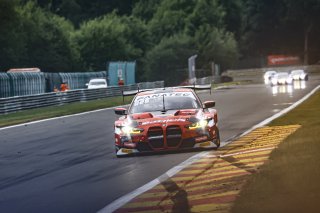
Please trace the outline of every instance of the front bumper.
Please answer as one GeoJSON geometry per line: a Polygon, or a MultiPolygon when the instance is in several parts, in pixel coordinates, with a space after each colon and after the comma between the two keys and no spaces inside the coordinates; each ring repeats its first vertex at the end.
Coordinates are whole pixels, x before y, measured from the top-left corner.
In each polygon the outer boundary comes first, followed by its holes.
{"type": "Polygon", "coordinates": [[[215,140],[195,143],[183,144],[178,148],[171,148],[155,150],[151,148],[149,149],[140,149],[139,145],[138,148],[120,148],[116,153],[117,156],[134,155],[134,154],[145,153],[159,153],[168,152],[181,151],[186,150],[184,151],[196,149],[202,150],[200,149],[209,149],[216,148],[217,146],[215,143],[216,138],[215,140]]]}
{"type": "Polygon", "coordinates": [[[140,132],[139,131],[125,134],[120,131],[115,131],[115,141],[116,151],[117,155],[124,155],[137,153],[152,152],[162,152],[184,150],[188,149],[203,148],[211,148],[220,146],[216,145],[219,137],[219,131],[217,126],[215,125],[210,126],[209,124],[204,127],[193,127],[191,128],[185,124],[180,125],[174,124],[168,125],[161,125],[151,126],[147,128],[140,132]]]}

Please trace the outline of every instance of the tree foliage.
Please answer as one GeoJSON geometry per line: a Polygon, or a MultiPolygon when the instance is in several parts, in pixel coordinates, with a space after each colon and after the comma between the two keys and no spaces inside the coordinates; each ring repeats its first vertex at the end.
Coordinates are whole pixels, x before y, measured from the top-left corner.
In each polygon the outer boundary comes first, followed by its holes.
{"type": "MultiPolygon", "coordinates": [[[[187,68],[187,59],[193,54],[197,54],[197,68],[204,69],[209,69],[212,61],[222,65],[223,69],[240,66],[249,67],[254,58],[263,58],[270,54],[279,54],[298,55],[305,59],[305,63],[314,63],[320,60],[319,41],[320,25],[320,0],[272,0],[266,1],[254,0],[105,0],[0,0],[0,69],[4,70],[14,67],[38,66],[44,71],[84,71],[105,69],[107,61],[122,60],[137,60],[137,80],[154,80],[163,79],[172,84],[187,68]]],[[[257,60],[256,66],[261,66],[261,60],[257,60]]]]}
{"type": "MultiPolygon", "coordinates": [[[[72,71],[81,68],[80,57],[75,44],[72,40],[71,35],[73,28],[72,24],[61,17],[45,11],[32,2],[20,5],[18,1],[11,1],[1,0],[1,4],[7,5],[7,8],[0,8],[7,13],[7,17],[0,18],[6,23],[1,24],[1,26],[9,25],[5,28],[1,27],[4,32],[1,35],[1,47],[4,61],[1,64],[3,70],[14,67],[38,67],[45,71],[72,71]]],[[[1,12],[0,14],[5,16],[5,14],[1,12]]]]}
{"type": "Polygon", "coordinates": [[[186,63],[189,57],[195,53],[194,43],[191,37],[182,34],[178,34],[173,36],[162,39],[161,42],[149,51],[148,52],[145,58],[145,73],[146,79],[153,81],[158,80],[165,80],[167,85],[168,86],[175,85],[183,80],[187,77],[186,63]]]}
{"type": "Polygon", "coordinates": [[[11,0],[0,0],[0,68],[3,70],[7,70],[13,65],[17,65],[22,58],[23,54],[19,54],[19,52],[22,53],[25,51],[23,45],[24,44],[23,40],[23,36],[21,31],[19,31],[19,15],[16,10],[17,1],[11,0]],[[11,27],[15,25],[17,27],[11,27]]]}
{"type": "Polygon", "coordinates": [[[81,25],[80,29],[75,34],[75,39],[79,46],[82,57],[85,58],[86,66],[91,70],[97,70],[105,69],[106,63],[108,61],[116,61],[135,60],[141,57],[148,45],[149,36],[145,26],[141,21],[133,17],[129,17],[125,16],[121,17],[113,13],[100,18],[98,18],[87,22],[81,25]]]}

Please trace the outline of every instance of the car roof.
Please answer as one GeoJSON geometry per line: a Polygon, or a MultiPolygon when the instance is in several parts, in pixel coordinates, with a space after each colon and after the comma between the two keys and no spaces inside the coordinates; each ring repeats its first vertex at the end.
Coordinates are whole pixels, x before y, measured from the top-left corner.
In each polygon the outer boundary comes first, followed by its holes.
{"type": "Polygon", "coordinates": [[[141,96],[146,95],[154,94],[175,92],[191,92],[194,90],[187,88],[182,88],[176,87],[178,88],[171,87],[169,88],[155,89],[153,90],[141,92],[137,94],[137,96],[141,96]]]}
{"type": "Polygon", "coordinates": [[[106,81],[106,79],[100,78],[96,79],[92,79],[89,81],[106,81]]]}

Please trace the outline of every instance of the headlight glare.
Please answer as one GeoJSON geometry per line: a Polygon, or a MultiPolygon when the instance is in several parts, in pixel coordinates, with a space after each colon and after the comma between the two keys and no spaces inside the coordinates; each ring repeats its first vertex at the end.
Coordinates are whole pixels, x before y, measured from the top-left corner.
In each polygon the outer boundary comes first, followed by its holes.
{"type": "Polygon", "coordinates": [[[199,121],[191,124],[186,127],[189,129],[194,129],[203,128],[207,126],[208,122],[207,120],[203,119],[199,121]]]}
{"type": "Polygon", "coordinates": [[[130,126],[123,126],[121,129],[121,131],[125,134],[138,134],[144,131],[143,129],[139,128],[134,128],[130,126]]]}

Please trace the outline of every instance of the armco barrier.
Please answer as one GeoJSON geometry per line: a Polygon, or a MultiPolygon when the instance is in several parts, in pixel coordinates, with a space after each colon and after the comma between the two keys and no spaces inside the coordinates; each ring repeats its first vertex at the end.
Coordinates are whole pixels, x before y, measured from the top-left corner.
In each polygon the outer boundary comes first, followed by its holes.
{"type": "Polygon", "coordinates": [[[47,93],[36,95],[24,96],[5,98],[0,98],[0,114],[5,114],[22,110],[43,107],[47,106],[62,105],[67,103],[78,102],[83,102],[96,99],[104,98],[108,97],[121,96],[124,91],[128,91],[142,89],[162,88],[164,85],[164,81],[158,81],[156,82],[145,82],[132,85],[127,85],[119,87],[118,86],[99,89],[84,89],[72,90],[64,92],[55,92],[47,93]]]}

